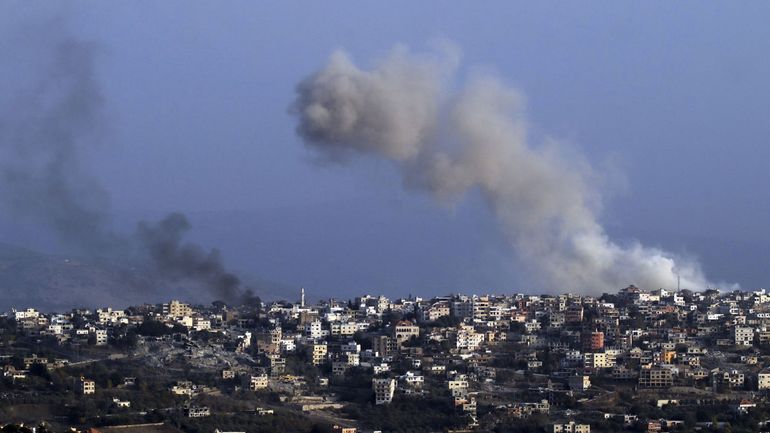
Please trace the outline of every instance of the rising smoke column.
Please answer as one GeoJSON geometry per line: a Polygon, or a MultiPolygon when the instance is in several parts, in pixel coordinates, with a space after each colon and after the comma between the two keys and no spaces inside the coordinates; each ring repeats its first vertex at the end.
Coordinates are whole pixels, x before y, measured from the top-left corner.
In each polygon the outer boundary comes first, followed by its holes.
{"type": "Polygon", "coordinates": [[[299,83],[292,111],[299,119],[297,131],[307,145],[332,161],[347,162],[357,155],[369,155],[393,161],[402,172],[406,187],[427,191],[441,201],[456,200],[470,190],[478,190],[494,213],[524,269],[533,273],[538,282],[554,290],[575,289],[597,293],[634,284],[647,288],[676,288],[678,276],[684,288],[703,289],[709,283],[696,263],[638,243],[620,245],[609,238],[598,219],[601,195],[591,180],[593,176],[590,166],[575,155],[568,156],[553,140],[536,146],[528,138],[524,99],[516,90],[508,88],[491,76],[476,77],[456,92],[447,91],[452,62],[441,62],[398,49],[371,70],[361,70],[343,51],[334,52],[325,67],[299,83]]]}
{"type": "Polygon", "coordinates": [[[17,216],[34,219],[52,228],[64,243],[93,258],[104,259],[123,259],[139,254],[141,260],[146,261],[157,279],[164,283],[183,282],[206,288],[217,298],[229,302],[240,302],[242,298],[254,298],[250,291],[241,294],[240,282],[234,274],[227,272],[216,249],[207,253],[201,246],[181,241],[184,234],[191,227],[182,214],[172,214],[155,224],[140,222],[136,233],[130,236],[117,235],[110,229],[111,217],[108,193],[82,167],[82,153],[99,135],[99,123],[103,121],[103,96],[96,76],[95,65],[98,50],[96,46],[69,36],[59,21],[55,20],[44,29],[24,35],[11,35],[17,44],[25,44],[27,58],[10,60],[0,63],[0,71],[5,73],[0,102],[0,206],[17,216]]]}
{"type": "Polygon", "coordinates": [[[220,298],[227,300],[235,300],[241,296],[239,278],[225,269],[217,250],[206,251],[198,245],[193,243],[183,243],[183,235],[192,228],[185,215],[178,213],[172,213],[154,225],[144,222],[139,223],[138,236],[164,278],[174,281],[190,280],[203,282],[208,286],[216,289],[220,298]]]}
{"type": "Polygon", "coordinates": [[[16,214],[38,219],[54,228],[63,240],[83,251],[100,250],[112,250],[122,242],[106,230],[110,217],[102,210],[108,205],[106,193],[81,170],[79,151],[84,139],[95,133],[103,100],[95,79],[93,64],[96,47],[70,39],[64,39],[49,47],[42,48],[52,60],[34,82],[20,84],[16,94],[6,94],[8,102],[0,107],[0,173],[2,184],[0,195],[10,211],[16,214]]]}

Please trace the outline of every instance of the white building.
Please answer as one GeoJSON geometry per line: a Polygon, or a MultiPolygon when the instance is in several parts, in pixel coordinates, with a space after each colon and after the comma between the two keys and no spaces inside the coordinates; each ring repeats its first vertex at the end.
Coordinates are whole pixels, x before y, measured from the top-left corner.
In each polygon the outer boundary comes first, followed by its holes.
{"type": "Polygon", "coordinates": [[[22,311],[13,310],[15,320],[19,321],[29,319],[37,319],[40,313],[36,309],[32,308],[27,309],[22,311]]]}
{"type": "Polygon", "coordinates": [[[79,390],[82,395],[91,395],[95,393],[95,383],[93,380],[89,380],[82,377],[81,376],[79,384],[79,390]]]}
{"type": "Polygon", "coordinates": [[[187,409],[187,416],[191,418],[206,417],[210,416],[210,409],[207,407],[200,407],[192,406],[187,409]]]}
{"type": "Polygon", "coordinates": [[[333,322],[330,326],[330,334],[334,336],[352,336],[358,329],[358,325],[353,322],[344,323],[340,322],[333,322]]]}
{"type": "Polygon", "coordinates": [[[562,424],[553,424],[553,433],[590,433],[590,425],[586,424],[577,424],[573,421],[562,424]]]}
{"type": "Polygon", "coordinates": [[[322,323],[317,320],[312,322],[305,325],[305,334],[307,338],[312,339],[319,339],[323,337],[322,323]]]}
{"type": "Polygon", "coordinates": [[[326,358],[328,352],[328,348],[326,343],[319,343],[317,344],[312,344],[309,349],[309,350],[313,365],[319,365],[323,364],[326,358]]]}
{"type": "Polygon", "coordinates": [[[268,387],[268,377],[265,373],[261,375],[253,376],[250,377],[250,381],[249,385],[251,391],[255,391],[265,389],[268,387]]]}

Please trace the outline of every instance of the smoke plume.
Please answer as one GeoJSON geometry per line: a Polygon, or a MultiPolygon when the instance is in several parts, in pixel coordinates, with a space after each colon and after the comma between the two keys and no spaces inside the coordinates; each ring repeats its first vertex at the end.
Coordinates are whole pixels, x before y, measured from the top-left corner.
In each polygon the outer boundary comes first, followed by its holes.
{"type": "Polygon", "coordinates": [[[33,36],[21,34],[15,42],[27,45],[30,59],[9,59],[1,64],[8,76],[0,77],[7,79],[0,105],[0,206],[19,217],[34,219],[51,227],[64,243],[93,258],[110,259],[139,256],[141,261],[146,261],[161,283],[182,282],[207,288],[216,298],[230,302],[240,300],[240,283],[237,277],[226,271],[216,250],[208,252],[198,245],[182,242],[183,234],[191,228],[187,220],[182,214],[172,214],[156,224],[141,222],[135,235],[122,236],[113,232],[108,193],[82,168],[82,152],[100,136],[99,125],[103,120],[103,98],[95,72],[96,46],[65,35],[60,23],[54,21],[52,27],[33,36]]]}
{"type": "Polygon", "coordinates": [[[222,299],[233,300],[239,297],[240,280],[234,274],[227,272],[221,260],[218,250],[206,251],[198,245],[191,243],[182,243],[184,233],[188,231],[191,227],[186,217],[179,213],[172,213],[153,226],[145,222],[139,224],[139,238],[148,250],[151,258],[166,279],[175,280],[190,280],[203,282],[208,286],[217,289],[218,294],[222,299]]]}
{"type": "Polygon", "coordinates": [[[95,51],[93,46],[68,39],[58,42],[55,47],[45,47],[45,52],[51,59],[44,71],[32,82],[18,87],[16,94],[10,94],[0,113],[0,175],[2,179],[2,197],[8,209],[16,214],[41,220],[55,229],[65,242],[73,244],[82,250],[113,249],[120,241],[106,230],[110,218],[103,210],[108,204],[105,192],[82,172],[80,165],[79,150],[84,140],[96,132],[102,100],[94,75],[93,62],[95,51]]]}
{"type": "Polygon", "coordinates": [[[635,244],[621,245],[610,239],[598,220],[601,198],[590,166],[577,155],[569,154],[553,140],[533,144],[529,137],[523,96],[491,76],[478,76],[456,91],[449,91],[453,63],[415,55],[400,48],[369,71],[357,67],[343,51],[334,53],[323,68],[301,82],[292,109],[299,121],[297,131],[308,146],[333,161],[346,162],[356,155],[369,155],[393,161],[401,171],[407,188],[427,191],[441,201],[456,200],[470,190],[478,190],[498,220],[522,268],[533,274],[537,282],[553,290],[574,289],[598,293],[632,284],[647,288],[675,288],[680,276],[682,287],[694,289],[706,288],[708,282],[697,263],[658,249],[635,244]]]}

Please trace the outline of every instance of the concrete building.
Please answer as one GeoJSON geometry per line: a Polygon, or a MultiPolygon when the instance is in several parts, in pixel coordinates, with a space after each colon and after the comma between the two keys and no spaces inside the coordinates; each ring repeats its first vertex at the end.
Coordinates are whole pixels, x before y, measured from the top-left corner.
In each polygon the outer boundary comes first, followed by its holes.
{"type": "Polygon", "coordinates": [[[591,385],[590,377],[586,375],[581,375],[577,376],[571,376],[568,380],[568,382],[570,389],[584,391],[590,389],[591,385]]]}
{"type": "Polygon", "coordinates": [[[765,390],[770,389],[770,369],[766,369],[758,372],[758,378],[757,382],[759,390],[765,390]]]}
{"type": "Polygon", "coordinates": [[[108,335],[107,330],[99,329],[98,329],[94,331],[95,337],[95,344],[99,346],[107,345],[108,341],[108,335]]]}
{"type": "Polygon", "coordinates": [[[206,417],[210,416],[210,408],[206,407],[191,406],[186,409],[186,413],[188,417],[193,418],[206,417]]]}
{"type": "Polygon", "coordinates": [[[95,381],[86,379],[83,377],[81,377],[79,383],[79,387],[78,389],[80,394],[85,395],[91,395],[95,393],[95,381]]]}
{"type": "Polygon", "coordinates": [[[451,316],[461,319],[473,317],[473,306],[471,302],[465,301],[456,301],[451,303],[451,316]]]}
{"type": "Polygon", "coordinates": [[[163,311],[164,315],[171,317],[179,317],[190,316],[192,313],[192,308],[187,304],[181,302],[177,300],[173,300],[167,304],[163,304],[163,311]]]}
{"type": "Polygon", "coordinates": [[[577,424],[573,421],[562,424],[553,424],[552,429],[553,433],[590,433],[590,425],[586,424],[577,424]]]}
{"type": "Polygon", "coordinates": [[[328,348],[326,343],[317,343],[310,345],[309,349],[310,355],[313,365],[320,365],[324,363],[328,352],[328,348]]]}
{"type": "Polygon", "coordinates": [[[385,357],[394,356],[397,352],[397,348],[395,340],[388,336],[377,336],[372,339],[372,349],[377,355],[381,357],[385,357]]]}
{"type": "Polygon", "coordinates": [[[315,320],[305,325],[305,336],[310,339],[318,339],[322,338],[323,334],[322,324],[320,320],[315,320]]]}
{"type": "Polygon", "coordinates": [[[602,350],[604,347],[604,333],[600,331],[595,331],[591,332],[585,332],[581,335],[583,350],[587,352],[593,352],[602,350]]]}
{"type": "Polygon", "coordinates": [[[737,346],[749,346],[753,345],[754,337],[754,329],[749,327],[735,326],[734,331],[734,344],[737,346]]]}
{"type": "Polygon", "coordinates": [[[665,388],[673,386],[673,374],[670,369],[661,367],[650,367],[646,368],[641,368],[639,376],[639,386],[643,388],[665,388]]]}
{"type": "Polygon", "coordinates": [[[724,371],[719,369],[712,370],[712,387],[716,390],[723,388],[735,389],[743,387],[745,382],[744,374],[737,370],[724,371]]]}
{"type": "Polygon", "coordinates": [[[394,329],[394,337],[398,346],[409,340],[413,337],[418,337],[420,332],[420,327],[409,321],[404,320],[397,323],[394,329]]]}
{"type": "Polygon", "coordinates": [[[255,391],[269,388],[268,387],[268,377],[265,373],[260,375],[252,376],[250,378],[249,387],[251,391],[255,391]]]}
{"type": "Polygon", "coordinates": [[[372,381],[372,386],[375,393],[375,401],[376,405],[389,404],[392,400],[394,393],[395,393],[396,383],[395,379],[387,378],[374,378],[372,381]]]}

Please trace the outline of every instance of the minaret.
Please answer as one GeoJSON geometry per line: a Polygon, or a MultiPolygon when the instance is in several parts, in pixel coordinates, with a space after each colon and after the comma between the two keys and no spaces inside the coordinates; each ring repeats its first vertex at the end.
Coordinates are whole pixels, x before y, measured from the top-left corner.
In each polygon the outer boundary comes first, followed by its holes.
{"type": "Polygon", "coordinates": [[[305,306],[305,290],[303,286],[301,289],[301,294],[300,305],[303,309],[305,306]]]}

